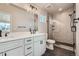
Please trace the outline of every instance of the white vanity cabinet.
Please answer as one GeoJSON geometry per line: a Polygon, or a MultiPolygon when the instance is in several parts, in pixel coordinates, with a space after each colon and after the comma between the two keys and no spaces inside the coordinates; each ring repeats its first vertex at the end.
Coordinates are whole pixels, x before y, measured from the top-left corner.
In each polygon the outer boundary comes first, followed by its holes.
{"type": "Polygon", "coordinates": [[[1,41],[0,46],[0,53],[4,52],[4,47],[5,47],[1,41]]]}
{"type": "Polygon", "coordinates": [[[43,35],[38,35],[40,36],[34,36],[34,56],[39,56],[44,54],[46,49],[46,38],[45,37],[47,36],[43,35]]]}
{"type": "Polygon", "coordinates": [[[40,55],[39,52],[39,41],[35,42],[34,43],[34,56],[39,56],[40,55]]]}
{"type": "Polygon", "coordinates": [[[19,47],[17,48],[4,52],[3,56],[23,56],[24,55],[23,48],[24,47],[19,47]]]}
{"type": "Polygon", "coordinates": [[[46,49],[46,39],[44,35],[42,35],[41,37],[40,35],[39,46],[39,54],[42,55],[45,53],[46,49]]]}
{"type": "Polygon", "coordinates": [[[33,56],[33,44],[28,44],[30,45],[26,45],[25,48],[25,56],[33,56]]]}
{"type": "Polygon", "coordinates": [[[25,41],[24,46],[25,48],[24,47],[25,51],[24,49],[25,53],[25,56],[33,56],[33,37],[28,37],[30,38],[26,38],[25,41]]]}
{"type": "Polygon", "coordinates": [[[2,49],[0,50],[0,53],[3,53],[3,56],[21,56],[22,55],[23,56],[24,54],[23,42],[25,41],[23,39],[18,39],[18,40],[12,40],[13,41],[3,42],[3,43],[0,43],[0,48],[2,47],[2,49]],[[3,50],[2,50],[3,49],[3,50]]]}
{"type": "Polygon", "coordinates": [[[18,39],[16,39],[14,38],[14,39],[12,38],[12,40],[10,40],[10,37],[8,41],[0,42],[0,56],[40,56],[44,54],[46,49],[46,35],[42,34],[41,35],[39,34],[38,35],[35,34],[35,35],[29,36],[30,37],[18,38],[18,39]],[[10,41],[9,41],[10,40],[10,41]]]}

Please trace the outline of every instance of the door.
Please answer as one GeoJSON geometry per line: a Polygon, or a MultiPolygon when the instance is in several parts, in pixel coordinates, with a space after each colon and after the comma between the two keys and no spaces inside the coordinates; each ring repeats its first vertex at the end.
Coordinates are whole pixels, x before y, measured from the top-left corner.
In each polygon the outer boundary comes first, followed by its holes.
{"type": "Polygon", "coordinates": [[[46,47],[46,41],[44,36],[42,36],[40,37],[39,46],[39,54],[42,55],[45,53],[46,47]]]}
{"type": "Polygon", "coordinates": [[[39,53],[41,56],[44,52],[44,41],[42,40],[40,40],[40,41],[39,45],[40,43],[39,48],[39,53]]]}
{"type": "Polygon", "coordinates": [[[39,41],[35,42],[34,43],[34,56],[39,56],[39,41]]]}
{"type": "Polygon", "coordinates": [[[34,41],[35,39],[34,46],[34,55],[37,56],[41,56],[43,53],[44,55],[44,53],[46,49],[46,36],[44,35],[39,35],[41,36],[35,37],[34,41]]]}
{"type": "Polygon", "coordinates": [[[4,55],[5,56],[23,56],[24,54],[24,52],[23,47],[21,47],[11,50],[5,52],[4,55]]]}

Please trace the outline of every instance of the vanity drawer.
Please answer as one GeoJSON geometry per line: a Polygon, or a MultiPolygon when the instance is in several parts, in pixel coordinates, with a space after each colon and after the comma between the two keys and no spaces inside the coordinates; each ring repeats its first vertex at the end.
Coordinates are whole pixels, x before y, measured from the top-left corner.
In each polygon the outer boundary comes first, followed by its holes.
{"type": "Polygon", "coordinates": [[[31,52],[26,55],[27,56],[33,56],[33,52],[31,52]]]}
{"type": "Polygon", "coordinates": [[[26,38],[25,40],[25,44],[28,44],[33,43],[33,38],[31,36],[30,38],[26,38]]]}
{"type": "Polygon", "coordinates": [[[0,53],[4,51],[4,47],[3,43],[0,43],[0,53]]]}
{"type": "Polygon", "coordinates": [[[15,48],[23,45],[23,40],[16,40],[14,41],[10,41],[3,44],[4,46],[4,50],[6,51],[7,50],[14,49],[15,48]]]}
{"type": "Polygon", "coordinates": [[[26,45],[25,48],[25,55],[27,55],[31,53],[32,52],[33,54],[33,44],[29,44],[31,45],[26,45]]]}

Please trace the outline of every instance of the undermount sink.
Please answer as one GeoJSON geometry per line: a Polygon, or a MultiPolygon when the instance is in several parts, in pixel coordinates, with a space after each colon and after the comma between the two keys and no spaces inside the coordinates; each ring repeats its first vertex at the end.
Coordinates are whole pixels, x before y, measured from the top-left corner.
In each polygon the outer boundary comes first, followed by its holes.
{"type": "Polygon", "coordinates": [[[0,37],[1,40],[9,37],[0,37]]]}
{"type": "MultiPolygon", "coordinates": [[[[10,33],[5,37],[6,36],[0,37],[0,39],[6,39],[19,37],[24,36],[31,36],[33,35],[29,32],[12,32],[14,33],[10,33]]],[[[38,34],[40,32],[36,31],[38,32],[34,33],[34,35],[38,34]]]]}
{"type": "Polygon", "coordinates": [[[13,38],[13,36],[8,36],[4,37],[0,37],[0,39],[4,39],[13,38]]]}

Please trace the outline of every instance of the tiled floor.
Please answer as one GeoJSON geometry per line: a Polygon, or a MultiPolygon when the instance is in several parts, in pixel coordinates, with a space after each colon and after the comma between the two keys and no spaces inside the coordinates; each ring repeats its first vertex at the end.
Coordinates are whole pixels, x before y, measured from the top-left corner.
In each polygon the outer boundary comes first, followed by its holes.
{"type": "Polygon", "coordinates": [[[56,48],[52,51],[48,49],[46,50],[45,54],[42,55],[44,56],[75,56],[74,52],[67,50],[57,47],[54,47],[56,48]]]}

